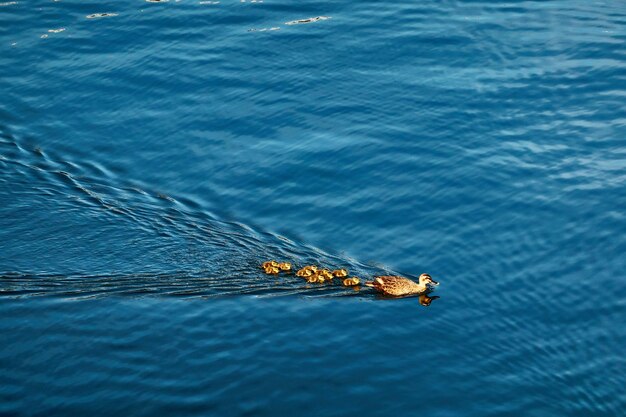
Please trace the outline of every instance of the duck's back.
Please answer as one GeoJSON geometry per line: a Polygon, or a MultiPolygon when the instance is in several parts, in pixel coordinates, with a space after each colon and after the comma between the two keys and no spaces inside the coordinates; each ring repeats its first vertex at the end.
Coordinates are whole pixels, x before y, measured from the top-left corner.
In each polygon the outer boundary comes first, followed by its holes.
{"type": "Polygon", "coordinates": [[[419,293],[421,287],[416,283],[408,278],[397,276],[381,276],[375,277],[374,281],[365,284],[385,293],[394,296],[399,296],[419,293]]]}

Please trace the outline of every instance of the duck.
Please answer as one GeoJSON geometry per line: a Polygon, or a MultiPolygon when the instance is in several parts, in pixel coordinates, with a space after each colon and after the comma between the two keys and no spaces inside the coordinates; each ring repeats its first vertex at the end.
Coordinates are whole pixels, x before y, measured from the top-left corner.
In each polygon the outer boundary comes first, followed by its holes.
{"type": "Polygon", "coordinates": [[[340,278],[347,277],[348,273],[349,272],[345,269],[344,268],[340,269],[332,271],[333,276],[336,277],[340,278]]]}
{"type": "Polygon", "coordinates": [[[432,289],[432,286],[438,286],[440,282],[434,281],[429,274],[423,273],[419,277],[418,283],[410,279],[399,276],[383,276],[375,277],[374,281],[364,283],[366,286],[371,287],[384,294],[392,296],[402,296],[424,294],[428,292],[432,289]]]}
{"type": "Polygon", "coordinates": [[[266,274],[277,275],[280,271],[281,270],[277,267],[270,266],[269,266],[263,269],[266,274]]]}
{"type": "Polygon", "coordinates": [[[331,271],[327,269],[323,269],[317,272],[319,276],[327,280],[332,280],[334,277],[331,271]]]}
{"type": "Polygon", "coordinates": [[[262,267],[264,269],[271,267],[273,268],[278,267],[279,267],[279,263],[274,260],[269,261],[263,262],[262,267]]]}
{"type": "Polygon", "coordinates": [[[313,276],[314,274],[313,270],[312,270],[307,267],[303,267],[305,268],[302,268],[296,272],[296,276],[306,278],[313,276]]]}
{"type": "Polygon", "coordinates": [[[306,279],[308,283],[322,283],[324,282],[324,278],[319,276],[320,275],[316,274],[314,275],[308,276],[306,279]]]}
{"type": "Polygon", "coordinates": [[[278,266],[281,271],[291,271],[291,263],[287,262],[280,262],[278,266]]]}
{"type": "Polygon", "coordinates": [[[346,286],[355,286],[359,284],[360,283],[360,279],[357,277],[350,277],[352,278],[347,278],[343,280],[343,285],[346,286]]]}

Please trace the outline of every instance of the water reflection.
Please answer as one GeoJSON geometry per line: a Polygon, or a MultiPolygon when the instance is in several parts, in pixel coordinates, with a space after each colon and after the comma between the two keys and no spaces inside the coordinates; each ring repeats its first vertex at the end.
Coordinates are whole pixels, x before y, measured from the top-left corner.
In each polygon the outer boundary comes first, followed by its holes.
{"type": "Polygon", "coordinates": [[[440,298],[440,296],[433,296],[431,297],[425,294],[421,294],[423,295],[419,296],[419,301],[422,306],[426,307],[430,306],[433,301],[440,298]]]}
{"type": "MultiPolygon", "coordinates": [[[[375,300],[386,300],[390,301],[409,298],[417,298],[420,305],[425,307],[429,307],[433,301],[442,298],[439,296],[433,296],[429,295],[433,292],[430,292],[419,295],[415,295],[415,294],[403,296],[393,296],[385,294],[379,293],[373,293],[375,300]]],[[[364,294],[373,294],[368,291],[364,294]]]]}

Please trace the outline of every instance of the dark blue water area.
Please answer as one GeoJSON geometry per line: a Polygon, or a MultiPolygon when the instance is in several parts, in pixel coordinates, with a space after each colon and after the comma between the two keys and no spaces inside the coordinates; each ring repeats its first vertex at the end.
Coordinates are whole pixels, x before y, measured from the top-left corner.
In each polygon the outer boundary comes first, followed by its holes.
{"type": "Polygon", "coordinates": [[[522,1],[330,2],[269,0],[257,1],[17,1],[0,1],[0,416],[98,415],[242,415],[602,416],[626,416],[626,64],[626,4],[618,1],[522,1]],[[441,282],[429,307],[416,298],[388,299],[363,286],[346,288],[338,282],[310,284],[292,275],[267,276],[258,266],[268,259],[346,268],[364,281],[382,273],[417,277],[425,271],[441,282]],[[329,17],[308,23],[285,23],[318,16],[329,17]]]}

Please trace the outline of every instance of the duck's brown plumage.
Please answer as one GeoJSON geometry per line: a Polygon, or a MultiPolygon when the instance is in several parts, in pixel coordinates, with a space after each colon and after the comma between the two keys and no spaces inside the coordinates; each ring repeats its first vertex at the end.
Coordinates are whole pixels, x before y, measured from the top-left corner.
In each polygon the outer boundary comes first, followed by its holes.
{"type": "Polygon", "coordinates": [[[375,277],[374,281],[366,282],[365,285],[374,288],[382,293],[394,296],[402,296],[416,294],[422,294],[426,292],[428,288],[424,285],[421,285],[407,278],[398,276],[381,276],[375,277]]]}

